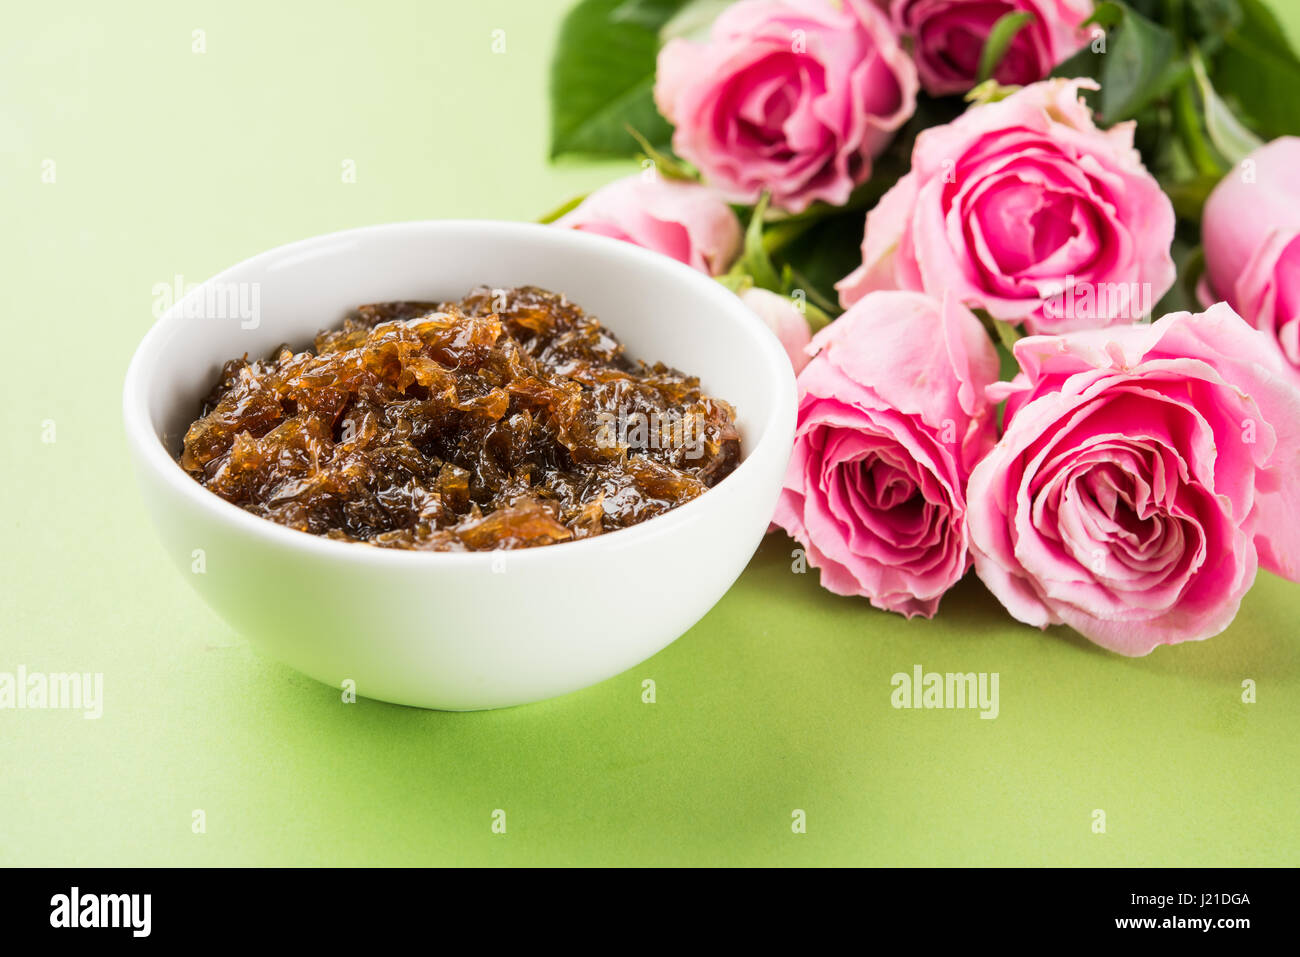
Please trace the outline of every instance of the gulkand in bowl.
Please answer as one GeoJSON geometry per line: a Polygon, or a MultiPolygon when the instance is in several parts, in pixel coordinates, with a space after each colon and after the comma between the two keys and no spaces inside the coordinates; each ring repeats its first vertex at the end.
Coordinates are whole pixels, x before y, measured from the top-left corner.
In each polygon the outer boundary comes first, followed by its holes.
{"type": "Polygon", "coordinates": [[[432,221],[368,227],[304,240],[260,254],[221,273],[198,289],[247,290],[231,318],[196,318],[184,300],[173,305],[147,334],[130,364],[124,387],[124,423],[140,486],[162,543],[184,577],[212,609],[271,656],[324,683],[390,702],[449,710],[496,708],[539,700],[593,684],[642,662],[688,630],[722,597],[744,568],[768,526],[791,450],[797,396],[790,364],[777,339],[731,292],[689,267],[627,243],[538,225],[483,221],[432,221]],[[590,538],[528,549],[449,553],[394,550],[310,535],[253,515],[202,487],[176,463],[182,437],[226,359],[242,354],[259,358],[286,341],[297,350],[361,303],[406,299],[455,301],[480,284],[505,288],[532,284],[564,294],[615,332],[632,357],[657,360],[699,376],[704,390],[736,408],[743,458],[734,472],[699,497],[638,525],[590,538]]]}

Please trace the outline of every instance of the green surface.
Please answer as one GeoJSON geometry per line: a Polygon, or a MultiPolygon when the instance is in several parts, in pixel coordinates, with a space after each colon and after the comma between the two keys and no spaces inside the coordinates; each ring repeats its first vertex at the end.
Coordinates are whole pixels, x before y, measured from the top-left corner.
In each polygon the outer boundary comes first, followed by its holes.
{"type": "Polygon", "coordinates": [[[845,863],[912,864],[1300,864],[1300,642],[1294,624],[1300,589],[1263,574],[1229,633],[1132,661],[1108,654],[1065,632],[1044,634],[1012,624],[972,578],[947,599],[938,620],[908,622],[820,591],[814,575],[792,574],[789,542],[771,537],[740,582],[699,626],[654,659],[602,685],[542,704],[487,714],[438,714],[365,701],[345,706],[338,692],[261,658],[202,605],[156,545],[128,469],[118,413],[121,378],[132,350],[152,321],[153,287],[179,273],[194,282],[260,250],[304,236],[366,223],[433,217],[529,218],[629,167],[546,167],[545,63],[563,2],[363,4],[348,12],[310,3],[95,4],[14,7],[0,41],[0,195],[6,359],[0,369],[4,546],[0,559],[0,669],[104,672],[104,715],[96,721],[65,711],[0,711],[0,864],[845,863]],[[999,672],[1001,715],[892,709],[890,677],[919,663],[928,671],[999,672]],[[1242,680],[1257,682],[1258,703],[1241,703],[1242,680]],[[807,834],[791,833],[792,810],[807,812],[807,834]],[[191,53],[192,30],[206,30],[207,53],[191,53]],[[343,160],[356,160],[357,183],[341,183],[343,160]],[[491,53],[492,30],[505,29],[506,53],[491,53]],[[56,161],[56,183],[41,183],[42,160],[56,161]],[[506,810],[507,833],[491,832],[494,809],[506,810]],[[1092,833],[1093,809],[1106,811],[1106,834],[1092,833]],[[191,833],[193,810],[206,812],[206,834],[191,833]],[[641,702],[645,678],[657,682],[656,703],[641,702]]]}

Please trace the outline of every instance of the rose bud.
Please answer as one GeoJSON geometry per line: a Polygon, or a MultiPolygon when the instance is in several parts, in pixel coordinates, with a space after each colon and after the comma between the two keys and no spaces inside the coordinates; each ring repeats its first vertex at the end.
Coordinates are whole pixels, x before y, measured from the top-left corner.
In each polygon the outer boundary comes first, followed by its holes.
{"type": "Polygon", "coordinates": [[[666,255],[710,275],[718,275],[728,269],[740,250],[742,232],[739,221],[729,206],[710,190],[696,183],[666,180],[656,175],[637,174],[613,182],[594,191],[577,207],[554,222],[555,226],[589,232],[630,242],[666,255]]]}

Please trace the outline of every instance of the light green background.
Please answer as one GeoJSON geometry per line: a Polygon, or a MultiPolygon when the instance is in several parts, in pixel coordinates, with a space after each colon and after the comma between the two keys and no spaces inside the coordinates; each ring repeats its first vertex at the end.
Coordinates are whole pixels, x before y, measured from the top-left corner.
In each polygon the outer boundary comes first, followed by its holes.
{"type": "Polygon", "coordinates": [[[371,702],[343,705],[338,692],[261,658],[199,602],[156,545],[128,469],[118,414],[121,378],[131,352],[152,321],[153,286],[179,273],[192,282],[275,244],[364,223],[439,217],[529,218],[627,168],[545,164],[546,63],[564,2],[265,3],[19,4],[0,35],[0,180],[5,358],[0,362],[4,550],[0,551],[0,670],[103,671],[106,701],[100,721],[61,711],[0,711],[0,864],[1294,864],[1300,861],[1300,650],[1297,587],[1263,574],[1232,629],[1218,638],[1127,661],[1063,632],[1044,634],[1011,623],[972,577],[948,598],[938,620],[908,622],[820,591],[814,576],[791,574],[789,542],[770,537],[736,587],[699,626],[654,659],[596,687],[542,704],[492,713],[442,715],[371,702]],[[929,671],[999,671],[1002,715],[891,709],[890,676],[920,663],[929,671]],[[657,681],[657,704],[641,703],[642,679],[657,681]],[[1258,703],[1240,701],[1244,678],[1258,682],[1258,703]],[[507,834],[491,833],[491,813],[507,810],[507,834]],[[807,834],[791,833],[792,810],[807,812],[807,834]],[[192,810],[206,811],[207,833],[191,834],[192,810]],[[1106,811],[1107,834],[1091,833],[1093,809],[1106,811]],[[206,30],[207,53],[191,53],[193,30],[206,30]],[[357,183],[341,183],[343,160],[356,161],[357,183]],[[506,53],[490,52],[494,29],[505,30],[506,53]],[[56,183],[41,183],[43,160],[55,161],[56,183]],[[57,441],[42,443],[44,422],[54,420],[57,441]]]}

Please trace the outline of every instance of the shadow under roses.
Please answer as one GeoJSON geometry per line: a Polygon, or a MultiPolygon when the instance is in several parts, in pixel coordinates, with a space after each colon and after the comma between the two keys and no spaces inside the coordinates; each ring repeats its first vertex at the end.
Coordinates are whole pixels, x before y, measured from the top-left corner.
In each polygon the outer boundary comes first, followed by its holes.
{"type": "MultiPolygon", "coordinates": [[[[905,619],[900,615],[875,608],[864,598],[853,596],[836,596],[820,587],[818,570],[801,562],[801,545],[783,532],[777,530],[767,536],[748,567],[746,575],[760,577],[764,590],[776,599],[788,604],[793,614],[817,610],[818,617],[829,614],[839,619],[858,619],[864,631],[874,628],[885,629],[906,626],[908,636],[919,642],[934,639],[936,635],[965,644],[978,641],[990,641],[1016,623],[1008,621],[1006,612],[971,571],[942,598],[942,617],[905,619]],[[959,621],[962,627],[953,630],[952,624],[959,621]]],[[[859,633],[861,640],[870,640],[871,635],[859,633]]],[[[855,653],[862,654],[860,646],[855,653]]]]}
{"type": "MultiPolygon", "coordinates": [[[[1267,682],[1274,687],[1300,679],[1300,631],[1297,627],[1297,610],[1300,606],[1300,587],[1274,574],[1261,570],[1252,589],[1243,599],[1239,613],[1227,630],[1207,640],[1157,648],[1149,655],[1140,658],[1110,657],[1131,668],[1162,677],[1182,676],[1237,685],[1246,678],[1267,682]]],[[[1085,644],[1090,644],[1065,627],[1048,630],[1064,633],[1085,644]]]]}
{"type": "Polygon", "coordinates": [[[1263,570],[1232,625],[1224,633],[1205,641],[1158,647],[1146,657],[1126,657],[1098,646],[1067,626],[1054,626],[1042,631],[1013,621],[972,570],[943,597],[939,614],[933,619],[910,619],[874,608],[865,598],[833,596],[819,586],[817,569],[797,572],[799,544],[780,531],[768,534],[745,573],[759,580],[765,593],[789,607],[793,616],[833,617],[839,625],[854,620],[853,645],[847,652],[856,655],[871,654],[861,646],[874,640],[892,645],[894,635],[905,635],[919,661],[924,662],[927,649],[946,654],[956,647],[997,654],[1011,634],[1019,642],[1053,642],[1089,659],[1134,673],[1165,677],[1180,676],[1234,688],[1245,678],[1264,676],[1281,684],[1300,678],[1300,642],[1297,638],[1297,586],[1263,570]]]}

